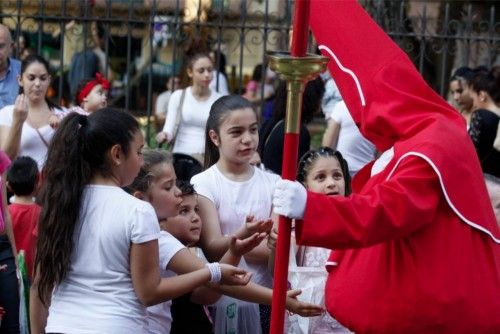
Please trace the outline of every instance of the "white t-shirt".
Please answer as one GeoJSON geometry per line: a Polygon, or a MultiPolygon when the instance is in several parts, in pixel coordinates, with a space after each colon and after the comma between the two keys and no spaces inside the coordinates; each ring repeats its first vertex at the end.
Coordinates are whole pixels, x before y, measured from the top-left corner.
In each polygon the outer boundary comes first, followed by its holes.
{"type": "MultiPolygon", "coordinates": [[[[246,181],[240,182],[233,181],[224,176],[219,170],[215,164],[208,169],[201,173],[194,176],[190,181],[194,186],[197,193],[207,198],[213,202],[218,212],[221,231],[222,234],[226,235],[235,233],[245,222],[247,215],[254,215],[256,220],[267,219],[271,216],[272,202],[272,195],[276,181],[280,178],[278,175],[267,172],[257,168],[253,168],[254,173],[250,179],[246,181]]],[[[257,283],[269,287],[272,285],[272,279],[268,270],[267,265],[261,265],[247,264],[248,268],[254,273],[252,280],[257,283]]]]}
{"type": "Polygon", "coordinates": [[[117,186],[89,185],[84,190],[80,223],[75,227],[74,247],[69,270],[65,279],[54,289],[47,321],[46,332],[59,333],[129,333],[131,334],[147,332],[146,308],[137,297],[132,282],[130,267],[130,251],[131,243],[139,244],[158,239],[160,230],[155,211],[151,205],[128,194],[117,186]]]}
{"type": "MultiPolygon", "coordinates": [[[[47,155],[48,148],[46,144],[49,144],[55,132],[53,128],[48,125],[38,128],[38,131],[26,122],[23,123],[18,156],[28,156],[34,159],[37,163],[39,171],[43,168],[47,155]],[[44,140],[40,139],[42,135],[44,140]]],[[[10,105],[0,109],[0,126],[12,127],[13,119],[14,105],[10,105]]],[[[60,109],[53,109],[56,114],[64,112],[60,109]]]]}
{"type": "MultiPolygon", "coordinates": [[[[198,101],[192,94],[192,87],[187,87],[182,107],[181,121],[176,135],[173,153],[196,154],[203,154],[205,150],[205,127],[212,104],[223,95],[212,90],[210,95],[205,101],[198,101]]],[[[174,131],[178,108],[183,90],[177,90],[172,95],[169,102],[165,125],[164,124],[163,132],[167,133],[169,139],[171,139],[174,131]]]]}
{"type": "Polygon", "coordinates": [[[171,96],[173,92],[169,90],[167,90],[158,95],[157,99],[156,100],[155,114],[157,115],[161,115],[165,116],[167,113],[168,104],[171,96]]]}
{"type": "Polygon", "coordinates": [[[376,149],[374,145],[365,138],[363,137],[351,116],[344,101],[337,103],[330,115],[331,119],[340,125],[340,130],[336,148],[342,155],[348,163],[350,175],[352,176],[356,173],[369,162],[373,160],[376,149]]]}
{"type": "Polygon", "coordinates": [[[214,74],[212,80],[209,85],[210,89],[223,95],[227,95],[229,94],[228,83],[226,77],[223,73],[214,70],[214,74]],[[218,81],[218,90],[217,87],[217,79],[218,81]]]}
{"type": "MultiPolygon", "coordinates": [[[[185,247],[182,243],[169,233],[165,231],[160,231],[159,245],[160,273],[163,278],[176,276],[176,273],[170,270],[166,270],[169,263],[176,253],[185,248],[185,247]]],[[[167,301],[147,308],[148,317],[147,317],[149,329],[149,333],[162,334],[170,332],[172,320],[171,311],[171,301],[167,301]]]]}

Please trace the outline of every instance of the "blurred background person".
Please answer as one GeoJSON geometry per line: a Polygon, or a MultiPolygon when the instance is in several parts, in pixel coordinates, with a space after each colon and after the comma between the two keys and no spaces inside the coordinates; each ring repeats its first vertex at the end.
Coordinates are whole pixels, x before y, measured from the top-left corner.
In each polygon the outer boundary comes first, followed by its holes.
{"type": "Polygon", "coordinates": [[[17,78],[20,72],[21,64],[18,60],[11,58],[13,43],[11,34],[8,28],[0,23],[0,109],[5,106],[14,104],[14,102],[18,94],[19,87],[17,78]]]}
{"type": "Polygon", "coordinates": [[[334,104],[333,109],[329,112],[325,112],[327,120],[327,127],[324,133],[322,141],[322,145],[336,150],[340,152],[348,163],[349,171],[351,178],[364,166],[375,158],[376,152],[375,146],[362,135],[354,121],[344,101],[342,100],[334,104]]]}
{"type": "Polygon", "coordinates": [[[168,106],[169,101],[172,93],[181,88],[180,87],[180,78],[177,76],[171,76],[167,78],[165,88],[167,89],[159,95],[156,100],[155,108],[156,126],[160,129],[162,129],[165,122],[168,106]]]}
{"type": "Polygon", "coordinates": [[[467,129],[469,128],[471,116],[473,111],[473,101],[469,93],[468,86],[470,81],[474,75],[474,71],[468,67],[460,67],[454,72],[450,78],[449,83],[449,92],[451,96],[454,106],[462,115],[466,121],[467,129]]]}
{"type": "Polygon", "coordinates": [[[473,105],[474,111],[471,117],[469,132],[477,152],[484,173],[490,174],[500,178],[500,152],[493,147],[497,135],[500,119],[500,67],[496,67],[487,72],[480,70],[475,74],[469,85],[469,92],[473,100],[473,105]]]}
{"type": "Polygon", "coordinates": [[[226,56],[221,52],[214,51],[210,51],[209,55],[214,65],[214,74],[211,82],[209,88],[223,95],[229,95],[229,90],[228,83],[226,71],[226,56]]]}

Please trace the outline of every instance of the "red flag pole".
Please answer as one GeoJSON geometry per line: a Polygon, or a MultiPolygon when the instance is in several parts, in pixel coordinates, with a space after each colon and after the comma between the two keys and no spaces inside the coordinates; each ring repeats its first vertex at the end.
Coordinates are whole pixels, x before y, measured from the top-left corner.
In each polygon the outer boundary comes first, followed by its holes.
{"type": "MultiPolygon", "coordinates": [[[[276,249],[271,317],[270,334],[282,334],[284,331],[284,320],[288,271],[291,228],[291,222],[289,218],[280,216],[279,221],[279,231],[276,249]]],[[[292,87],[293,83],[288,85],[288,97],[287,104],[286,129],[284,141],[284,148],[282,168],[282,179],[294,180],[295,178],[298,156],[298,149],[300,129],[300,120],[302,104],[303,82],[297,82],[301,87],[295,87],[295,94],[300,96],[292,96],[292,87]],[[297,115],[290,115],[295,112],[297,115]]],[[[292,36],[291,53],[291,57],[304,57],[306,54],[308,38],[309,11],[310,5],[309,0],[296,0],[295,5],[292,36]]]]}
{"type": "Polygon", "coordinates": [[[310,4],[310,0],[296,0],[295,4],[293,26],[292,35],[291,52],[291,56],[296,57],[304,57],[306,54],[308,42],[310,4]]]}

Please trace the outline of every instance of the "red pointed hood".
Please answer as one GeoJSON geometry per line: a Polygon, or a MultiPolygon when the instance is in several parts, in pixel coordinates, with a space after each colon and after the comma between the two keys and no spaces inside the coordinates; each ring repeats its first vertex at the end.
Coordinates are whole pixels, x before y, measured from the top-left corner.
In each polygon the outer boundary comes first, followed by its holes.
{"type": "Polygon", "coordinates": [[[364,136],[375,144],[381,152],[393,146],[398,167],[399,161],[411,155],[420,157],[429,163],[439,177],[443,193],[448,203],[453,210],[464,222],[488,234],[494,240],[500,244],[499,233],[483,180],[481,168],[471,141],[466,131],[464,120],[454,109],[427,85],[405,53],[390,39],[355,1],[346,0],[338,1],[328,1],[312,0],[311,5],[310,25],[322,53],[330,58],[329,69],[339,88],[353,118],[364,136]]]}

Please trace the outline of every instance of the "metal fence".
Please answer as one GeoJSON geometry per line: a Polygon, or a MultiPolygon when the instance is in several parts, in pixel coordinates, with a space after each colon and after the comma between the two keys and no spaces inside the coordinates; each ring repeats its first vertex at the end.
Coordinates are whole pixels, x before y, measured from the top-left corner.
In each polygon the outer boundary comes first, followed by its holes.
{"type": "MultiPolygon", "coordinates": [[[[230,88],[234,92],[241,92],[255,65],[266,62],[265,55],[267,51],[288,49],[293,0],[33,0],[1,0],[0,5],[0,21],[11,28],[16,41],[16,56],[21,57],[28,52],[36,52],[49,59],[54,71],[53,96],[61,103],[69,103],[74,83],[67,79],[76,58],[80,57],[79,70],[85,72],[93,58],[85,56],[91,51],[98,56],[100,70],[111,78],[112,84],[110,104],[132,111],[135,115],[152,115],[156,95],[163,90],[166,77],[181,71],[186,48],[193,45],[215,51],[217,67],[225,54],[226,65],[221,69],[226,71],[230,88]]],[[[432,87],[442,95],[447,94],[447,80],[452,69],[461,66],[500,65],[500,24],[498,19],[500,6],[496,1],[409,1],[361,0],[362,4],[393,39],[409,54],[417,67],[432,87]]],[[[312,36],[310,50],[314,52],[312,36]]]]}

